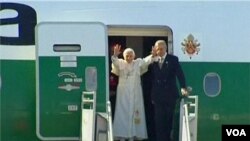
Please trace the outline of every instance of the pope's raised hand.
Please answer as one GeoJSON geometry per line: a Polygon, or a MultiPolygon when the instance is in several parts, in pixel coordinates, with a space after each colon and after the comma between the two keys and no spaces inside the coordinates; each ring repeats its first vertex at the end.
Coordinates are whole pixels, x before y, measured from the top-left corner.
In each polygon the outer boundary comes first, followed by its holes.
{"type": "Polygon", "coordinates": [[[117,56],[121,53],[120,48],[121,50],[121,45],[117,44],[114,46],[114,55],[117,56]]]}

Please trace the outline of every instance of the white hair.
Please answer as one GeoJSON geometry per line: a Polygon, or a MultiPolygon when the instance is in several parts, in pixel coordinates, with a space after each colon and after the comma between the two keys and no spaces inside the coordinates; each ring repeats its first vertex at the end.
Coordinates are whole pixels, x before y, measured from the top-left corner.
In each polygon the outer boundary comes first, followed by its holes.
{"type": "Polygon", "coordinates": [[[134,57],[135,55],[135,53],[133,49],[131,48],[126,48],[123,53],[124,58],[126,54],[131,53],[132,53],[134,57]]]}
{"type": "Polygon", "coordinates": [[[158,40],[155,42],[155,46],[162,45],[164,45],[162,46],[166,48],[164,49],[167,49],[167,45],[165,41],[166,40],[158,40]]]}

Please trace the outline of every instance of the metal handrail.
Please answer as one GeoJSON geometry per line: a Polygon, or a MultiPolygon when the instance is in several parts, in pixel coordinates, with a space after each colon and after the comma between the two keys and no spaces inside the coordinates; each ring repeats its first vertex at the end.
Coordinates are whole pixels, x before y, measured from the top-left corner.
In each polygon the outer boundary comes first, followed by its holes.
{"type": "Polygon", "coordinates": [[[112,119],[112,114],[110,101],[108,101],[107,104],[108,118],[108,141],[113,141],[113,134],[112,119]]]}
{"type": "Polygon", "coordinates": [[[196,95],[192,95],[194,96],[189,96],[182,98],[180,105],[180,128],[179,141],[197,141],[197,130],[198,112],[198,96],[196,95]],[[192,109],[191,111],[189,110],[192,109]]]}
{"type": "Polygon", "coordinates": [[[187,137],[186,135],[187,141],[190,141],[190,130],[189,125],[188,112],[188,105],[186,104],[183,105],[184,110],[184,114],[185,124],[186,129],[185,127],[186,131],[186,133],[187,137]]]}

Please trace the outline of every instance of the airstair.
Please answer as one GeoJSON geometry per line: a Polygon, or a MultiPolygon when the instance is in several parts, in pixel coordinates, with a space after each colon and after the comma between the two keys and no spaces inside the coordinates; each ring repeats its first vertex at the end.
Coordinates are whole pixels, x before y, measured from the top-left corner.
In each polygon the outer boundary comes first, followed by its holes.
{"type": "Polygon", "coordinates": [[[81,108],[82,106],[81,113],[81,131],[80,136],[81,134],[80,141],[113,141],[112,121],[111,110],[111,106],[109,100],[107,103],[107,112],[105,113],[100,113],[96,112],[96,92],[94,91],[88,92],[84,91],[82,94],[82,101],[81,108]]]}
{"type": "Polygon", "coordinates": [[[182,99],[180,105],[180,120],[179,137],[179,141],[197,141],[197,130],[198,112],[198,96],[189,96],[187,97],[182,99]]]}

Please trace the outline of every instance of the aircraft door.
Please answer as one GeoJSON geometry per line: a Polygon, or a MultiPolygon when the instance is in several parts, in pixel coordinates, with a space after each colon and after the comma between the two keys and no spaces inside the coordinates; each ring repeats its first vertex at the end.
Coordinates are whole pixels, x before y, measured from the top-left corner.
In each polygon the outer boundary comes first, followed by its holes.
{"type": "Polygon", "coordinates": [[[61,23],[54,22],[50,23],[41,23],[36,26],[36,78],[37,87],[36,94],[36,128],[37,136],[42,140],[80,140],[81,112],[81,97],[83,91],[96,91],[96,112],[106,112],[106,106],[108,87],[108,80],[107,82],[108,75],[107,42],[106,27],[100,23],[69,23],[63,22],[61,23]]]}

